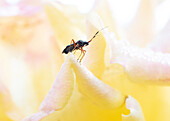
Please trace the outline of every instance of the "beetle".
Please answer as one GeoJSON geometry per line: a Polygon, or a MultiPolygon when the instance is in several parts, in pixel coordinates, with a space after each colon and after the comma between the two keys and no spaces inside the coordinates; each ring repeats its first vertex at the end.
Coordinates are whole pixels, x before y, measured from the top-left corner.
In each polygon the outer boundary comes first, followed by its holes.
{"type": "Polygon", "coordinates": [[[101,30],[97,31],[93,37],[88,41],[79,40],[76,42],[75,43],[74,39],[72,39],[70,45],[66,46],[64,50],[63,49],[62,53],[67,54],[70,52],[72,52],[76,50],[81,50],[81,53],[77,60],[81,59],[80,60],[79,62],[81,62],[81,61],[85,55],[86,51],[87,50],[83,50],[83,47],[88,46],[90,42],[94,39],[99,32],[101,30]],[[83,55],[81,58],[82,53],[83,55]]]}

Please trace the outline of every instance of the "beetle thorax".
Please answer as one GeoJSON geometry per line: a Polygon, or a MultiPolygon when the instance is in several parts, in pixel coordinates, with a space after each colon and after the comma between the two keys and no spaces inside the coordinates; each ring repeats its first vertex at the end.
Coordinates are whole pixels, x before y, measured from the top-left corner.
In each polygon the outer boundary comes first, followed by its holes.
{"type": "Polygon", "coordinates": [[[79,47],[83,47],[84,45],[84,41],[80,40],[79,40],[75,43],[80,45],[79,46],[79,47]]]}

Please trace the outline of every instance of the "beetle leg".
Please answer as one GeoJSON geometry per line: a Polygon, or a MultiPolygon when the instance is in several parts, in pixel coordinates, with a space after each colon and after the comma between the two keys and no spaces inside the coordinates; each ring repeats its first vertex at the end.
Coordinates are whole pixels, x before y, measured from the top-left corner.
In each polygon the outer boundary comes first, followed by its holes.
{"type": "Polygon", "coordinates": [[[80,60],[79,62],[81,62],[84,56],[85,56],[86,50],[83,50],[81,47],[81,53],[82,51],[83,55],[80,60]]]}
{"type": "Polygon", "coordinates": [[[79,44],[78,44],[74,47],[73,52],[76,48],[77,46],[79,49],[79,44]]]}
{"type": "Polygon", "coordinates": [[[74,39],[72,39],[70,45],[72,44],[72,41],[75,47],[76,45],[74,39]]]}
{"type": "Polygon", "coordinates": [[[76,50],[75,50],[73,54],[77,53],[76,52],[76,50]]]}
{"type": "Polygon", "coordinates": [[[69,50],[70,52],[70,48],[73,41],[74,47],[73,51],[76,47],[76,44],[74,40],[75,39],[72,39],[70,45],[69,50]]]}
{"type": "Polygon", "coordinates": [[[82,50],[80,49],[81,50],[81,54],[79,56],[77,60],[78,61],[82,54],[82,50]]]}

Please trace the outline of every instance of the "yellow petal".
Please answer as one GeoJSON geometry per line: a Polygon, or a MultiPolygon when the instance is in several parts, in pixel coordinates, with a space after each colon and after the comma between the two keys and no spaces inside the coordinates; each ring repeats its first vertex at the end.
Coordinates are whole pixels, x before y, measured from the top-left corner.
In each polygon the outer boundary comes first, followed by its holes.
{"type": "MultiPolygon", "coordinates": [[[[102,32],[100,31],[96,36],[89,44],[85,49],[86,50],[87,50],[86,54],[83,60],[83,64],[87,66],[86,67],[97,77],[100,78],[103,72],[104,72],[105,66],[105,61],[104,59],[105,55],[105,51],[106,45],[105,38],[103,36],[102,32]]],[[[98,27],[99,26],[99,22],[97,21],[99,21],[96,16],[92,16],[95,14],[93,14],[87,19],[87,23],[88,35],[89,40],[93,37],[95,33],[101,29],[102,29],[102,26],[98,27]],[[94,23],[95,21],[95,25],[94,23]]]]}
{"type": "Polygon", "coordinates": [[[112,120],[121,121],[121,109],[116,109],[110,110],[103,109],[97,106],[90,102],[86,96],[84,96],[78,91],[77,90],[77,85],[73,92],[73,94],[70,99],[70,100],[66,106],[62,110],[56,111],[53,113],[43,118],[42,121],[58,121],[56,120],[65,121],[110,121],[112,120]]]}
{"type": "Polygon", "coordinates": [[[37,95],[35,93],[34,83],[31,76],[28,66],[23,59],[14,57],[10,60],[11,62],[9,64],[10,66],[8,74],[10,78],[9,79],[9,89],[12,99],[17,107],[21,110],[24,115],[27,114],[33,113],[37,108],[37,103],[38,103],[37,99],[37,95]]]}
{"type": "MultiPolygon", "coordinates": [[[[67,105],[63,108],[52,113],[50,112],[45,112],[41,111],[37,113],[32,116],[25,118],[25,120],[23,121],[40,121],[38,120],[47,121],[56,121],[54,120],[69,121],[71,120],[76,121],[85,121],[89,120],[96,121],[102,120],[107,121],[113,120],[120,121],[121,119],[121,108],[115,110],[111,110],[110,107],[104,107],[105,103],[102,107],[109,108],[109,110],[104,109],[99,106],[95,105],[89,101],[89,97],[87,96],[83,96],[77,89],[77,85],[74,85],[75,87],[72,94],[71,98],[69,100],[67,105]],[[76,113],[76,117],[75,115],[76,113]]],[[[112,92],[105,93],[105,91],[99,90],[97,94],[99,94],[97,97],[106,98],[108,98],[108,101],[105,98],[105,101],[95,100],[95,102],[97,101],[101,102],[112,103],[107,105],[108,106],[110,105],[113,106],[113,103],[114,102],[108,102],[109,100],[109,99],[113,99],[110,96],[114,96],[116,97],[114,99],[119,98],[115,96],[120,96],[119,95],[120,93],[112,88],[103,83],[99,80],[96,81],[100,81],[99,82],[97,86],[101,86],[110,89],[106,89],[107,91],[111,91],[112,92]],[[105,96],[101,96],[99,95],[101,94],[105,94],[105,96]],[[114,94],[114,95],[111,94],[115,93],[114,94]]],[[[71,64],[77,64],[80,66],[76,61],[72,54],[71,57],[69,57],[73,63],[71,64]]],[[[123,97],[122,102],[123,104],[124,102],[124,96],[121,95],[120,97],[123,97]]],[[[96,87],[96,88],[100,89],[97,87],[96,87]]],[[[53,96],[56,97],[56,95],[53,96]]],[[[112,101],[116,102],[113,100],[112,100],[112,101]]],[[[80,67],[83,68],[85,67],[80,67]]],[[[87,73],[89,73],[88,71],[87,73]]],[[[95,78],[94,76],[93,78],[95,78]]],[[[92,90],[93,92],[93,89],[92,90]]],[[[112,108],[114,107],[111,107],[112,108]]]]}
{"type": "Polygon", "coordinates": [[[82,94],[86,96],[86,98],[87,98],[94,103],[103,108],[109,109],[121,107],[123,105],[125,98],[125,96],[120,93],[120,92],[106,84],[101,81],[97,78],[84,66],[77,62],[76,61],[75,59],[72,59],[73,67],[76,75],[76,79],[78,87],[78,88],[82,94]]]}
{"type": "Polygon", "coordinates": [[[9,92],[5,87],[5,85],[0,82],[0,120],[5,121],[12,121],[12,119],[10,119],[7,113],[8,112],[10,111],[12,106],[13,106],[13,103],[10,95],[9,92]]]}
{"type": "Polygon", "coordinates": [[[41,111],[50,112],[50,111],[62,109],[67,103],[69,99],[72,94],[74,83],[74,78],[73,71],[70,66],[70,62],[68,57],[62,66],[60,72],[59,72],[55,82],[54,82],[53,86],[45,98],[40,107],[40,109],[41,111]]]}
{"type": "Polygon", "coordinates": [[[62,47],[62,48],[70,43],[72,39],[76,39],[82,35],[82,31],[85,32],[85,26],[83,26],[84,24],[84,16],[78,13],[78,11],[74,8],[76,7],[71,6],[67,6],[58,2],[50,1],[49,3],[49,1],[44,4],[44,6],[45,10],[48,16],[54,30],[57,40],[59,40],[60,44],[62,47]],[[63,45],[65,46],[62,46],[63,45]]]}
{"type": "Polygon", "coordinates": [[[6,85],[1,82],[0,83],[0,120],[3,121],[8,121],[17,120],[21,120],[23,116],[23,112],[20,111],[18,107],[17,107],[13,101],[10,93],[6,85]]]}
{"type": "Polygon", "coordinates": [[[144,48],[141,48],[130,45],[131,44],[127,42],[129,41],[125,41],[119,40],[121,41],[114,40],[114,36],[111,34],[110,38],[111,52],[111,63],[118,63],[122,64],[125,68],[125,69],[128,74],[128,75],[132,81],[145,83],[160,84],[170,84],[170,54],[166,54],[152,51],[152,50],[144,48]]]}
{"type": "Polygon", "coordinates": [[[130,114],[126,115],[122,114],[122,121],[145,121],[142,111],[140,105],[133,97],[129,96],[126,100],[126,108],[130,110],[130,114]]]}
{"type": "Polygon", "coordinates": [[[123,91],[127,94],[128,94],[125,89],[125,91],[123,90],[124,88],[124,82],[128,80],[127,79],[125,71],[123,66],[119,64],[115,63],[117,64],[111,64],[107,66],[101,78],[103,82],[121,91],[122,93],[123,91]]]}

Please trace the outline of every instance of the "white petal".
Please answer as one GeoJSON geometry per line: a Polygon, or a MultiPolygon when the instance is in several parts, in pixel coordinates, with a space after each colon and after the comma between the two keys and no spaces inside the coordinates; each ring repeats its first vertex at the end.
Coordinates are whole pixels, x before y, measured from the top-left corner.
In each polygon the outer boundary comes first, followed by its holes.
{"type": "Polygon", "coordinates": [[[55,82],[54,82],[53,86],[45,98],[40,107],[40,111],[44,111],[49,112],[53,110],[58,110],[64,107],[67,103],[69,99],[72,94],[74,83],[74,78],[73,71],[70,66],[70,61],[69,57],[68,57],[62,66],[60,72],[59,72],[55,82]]]}
{"type": "Polygon", "coordinates": [[[154,51],[158,51],[166,53],[170,53],[170,33],[169,35],[170,31],[170,19],[163,29],[156,37],[149,45],[149,47],[153,49],[154,51]]]}
{"type": "Polygon", "coordinates": [[[139,2],[141,2],[139,6],[137,13],[136,11],[136,16],[134,18],[127,27],[126,31],[127,33],[127,39],[133,44],[141,47],[145,47],[146,44],[152,40],[155,32],[154,29],[154,7],[155,9],[154,2],[156,1],[148,0],[142,0],[139,2]]]}
{"type": "Polygon", "coordinates": [[[140,105],[133,97],[129,96],[126,100],[125,104],[126,102],[126,108],[130,110],[130,114],[126,115],[122,114],[122,121],[145,121],[144,116],[141,109],[140,105]]]}
{"type": "Polygon", "coordinates": [[[136,47],[129,44],[128,41],[116,40],[113,39],[115,38],[111,35],[110,39],[111,51],[111,63],[118,63],[122,64],[125,68],[128,75],[129,75],[130,79],[136,82],[145,82],[155,84],[170,84],[170,54],[164,54],[159,52],[155,52],[149,49],[136,47]]]}

